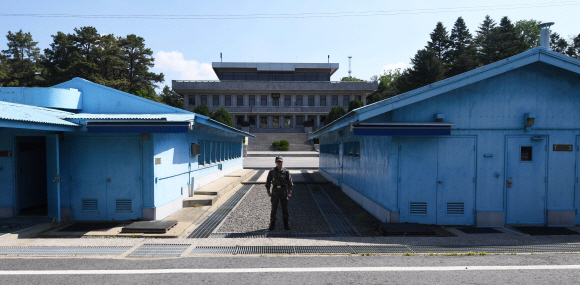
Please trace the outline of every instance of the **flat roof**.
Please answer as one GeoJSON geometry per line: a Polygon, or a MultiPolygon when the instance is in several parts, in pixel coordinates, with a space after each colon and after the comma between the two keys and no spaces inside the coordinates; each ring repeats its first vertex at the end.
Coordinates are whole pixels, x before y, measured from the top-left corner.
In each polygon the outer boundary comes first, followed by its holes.
{"type": "Polygon", "coordinates": [[[285,72],[329,72],[332,76],[339,68],[339,63],[287,63],[265,62],[212,62],[212,67],[215,73],[227,71],[242,71],[253,72],[251,71],[260,72],[274,71],[285,72]]]}

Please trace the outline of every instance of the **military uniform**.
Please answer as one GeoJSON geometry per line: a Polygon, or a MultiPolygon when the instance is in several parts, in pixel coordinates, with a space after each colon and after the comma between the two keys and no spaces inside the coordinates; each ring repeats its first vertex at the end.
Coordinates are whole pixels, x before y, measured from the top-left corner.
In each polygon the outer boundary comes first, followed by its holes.
{"type": "MultiPolygon", "coordinates": [[[[267,177],[266,186],[268,194],[272,193],[271,194],[271,202],[272,204],[270,220],[270,230],[274,229],[278,204],[280,202],[282,206],[283,218],[284,224],[284,228],[288,230],[289,229],[288,222],[288,194],[292,193],[293,184],[291,176],[288,170],[285,168],[277,169],[279,168],[275,167],[271,170],[270,170],[267,177]],[[272,186],[272,190],[270,193],[270,186],[272,186]]],[[[282,157],[277,157],[275,161],[282,161],[282,157]]]]}

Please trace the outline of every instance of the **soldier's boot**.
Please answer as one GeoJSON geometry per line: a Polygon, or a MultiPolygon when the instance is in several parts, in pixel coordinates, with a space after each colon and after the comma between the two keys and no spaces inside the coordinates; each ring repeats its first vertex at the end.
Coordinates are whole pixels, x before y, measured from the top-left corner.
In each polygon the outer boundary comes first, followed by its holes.
{"type": "Polygon", "coordinates": [[[271,222],[268,229],[269,231],[273,231],[275,228],[275,222],[271,222]]]}
{"type": "Polygon", "coordinates": [[[291,230],[291,229],[288,224],[288,221],[284,221],[284,229],[287,230],[291,230]]]}

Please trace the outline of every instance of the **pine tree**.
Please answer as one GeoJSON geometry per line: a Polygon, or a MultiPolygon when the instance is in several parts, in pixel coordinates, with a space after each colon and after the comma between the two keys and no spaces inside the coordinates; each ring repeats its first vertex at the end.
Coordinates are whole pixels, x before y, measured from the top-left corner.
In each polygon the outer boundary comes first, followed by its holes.
{"type": "Polygon", "coordinates": [[[337,119],[345,115],[347,113],[346,112],[343,107],[339,106],[333,106],[331,109],[324,122],[325,125],[327,125],[331,123],[337,119]]]}
{"type": "Polygon", "coordinates": [[[0,86],[13,87],[32,87],[39,86],[44,84],[44,80],[41,75],[43,68],[41,63],[42,57],[40,53],[40,48],[37,47],[38,42],[34,42],[30,33],[23,33],[21,29],[19,32],[13,33],[10,30],[6,36],[8,49],[2,51],[3,56],[0,60],[0,86]]]}
{"type": "Polygon", "coordinates": [[[223,107],[219,107],[211,116],[211,119],[222,123],[229,126],[234,127],[234,122],[232,117],[228,111],[223,107]]]}
{"type": "Polygon", "coordinates": [[[580,59],[580,34],[577,35],[577,36],[572,39],[572,43],[568,46],[568,49],[566,53],[569,56],[578,59],[580,59]]]}
{"type": "Polygon", "coordinates": [[[507,16],[506,16],[501,19],[499,26],[498,25],[497,29],[498,56],[500,60],[510,57],[523,52],[529,49],[529,48],[525,41],[517,34],[514,26],[511,22],[507,16]]]}
{"type": "Polygon", "coordinates": [[[443,63],[438,58],[434,51],[423,49],[418,51],[414,58],[410,59],[413,66],[412,68],[407,70],[401,75],[402,79],[399,83],[403,86],[400,92],[404,92],[419,88],[424,86],[441,80],[445,78],[445,71],[443,63]]]}
{"type": "Polygon", "coordinates": [[[426,48],[435,52],[439,60],[443,62],[447,61],[448,53],[451,46],[451,42],[449,39],[448,33],[442,22],[438,22],[434,30],[430,35],[431,41],[428,42],[426,48]]]}
{"type": "Polygon", "coordinates": [[[477,46],[478,61],[483,65],[489,64],[498,60],[497,49],[497,32],[495,20],[491,19],[487,14],[483,22],[479,27],[479,31],[476,31],[477,35],[475,42],[477,46]]]}
{"type": "Polygon", "coordinates": [[[161,82],[165,79],[163,73],[157,74],[147,71],[154,66],[154,60],[151,49],[145,47],[145,40],[141,37],[132,34],[121,40],[120,44],[122,52],[122,57],[127,65],[127,69],[125,73],[125,77],[128,82],[128,89],[129,91],[154,85],[152,83],[161,82]]]}
{"type": "Polygon", "coordinates": [[[173,89],[166,85],[163,89],[161,93],[159,95],[161,98],[161,102],[170,106],[182,109],[184,109],[184,96],[174,91],[173,89]]]}
{"type": "Polygon", "coordinates": [[[473,69],[478,66],[476,49],[471,35],[462,17],[459,17],[455,23],[450,35],[451,47],[448,63],[449,65],[449,69],[446,74],[446,77],[451,77],[473,69]]]}
{"type": "Polygon", "coordinates": [[[193,112],[207,117],[211,117],[211,113],[208,107],[205,103],[202,102],[202,103],[195,107],[193,111],[193,112]]]}
{"type": "Polygon", "coordinates": [[[567,41],[560,36],[559,34],[554,32],[550,34],[550,49],[553,51],[564,54],[567,54],[568,46],[569,46],[567,41]]]}

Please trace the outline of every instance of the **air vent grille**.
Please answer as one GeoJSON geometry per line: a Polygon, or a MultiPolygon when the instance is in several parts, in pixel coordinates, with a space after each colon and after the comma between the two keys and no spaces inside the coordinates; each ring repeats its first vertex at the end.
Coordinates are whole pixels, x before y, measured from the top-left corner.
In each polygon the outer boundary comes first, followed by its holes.
{"type": "Polygon", "coordinates": [[[426,215],[427,213],[427,203],[425,202],[410,202],[409,207],[409,213],[412,215],[426,215]]]}
{"type": "Polygon", "coordinates": [[[98,200],[96,199],[82,199],[82,211],[98,211],[98,200]]]}
{"type": "Polygon", "coordinates": [[[116,212],[132,212],[132,200],[130,199],[116,199],[116,212]]]}
{"type": "Polygon", "coordinates": [[[450,215],[463,215],[464,213],[464,203],[447,203],[447,214],[450,215]]]}

